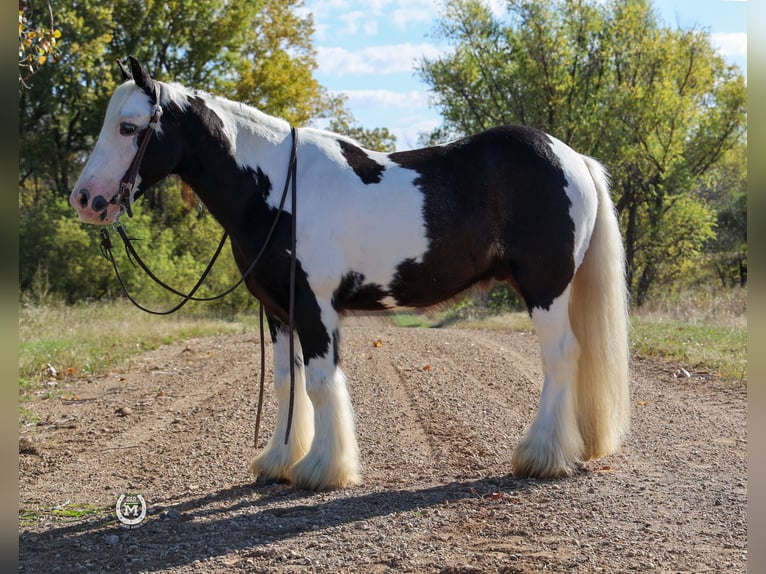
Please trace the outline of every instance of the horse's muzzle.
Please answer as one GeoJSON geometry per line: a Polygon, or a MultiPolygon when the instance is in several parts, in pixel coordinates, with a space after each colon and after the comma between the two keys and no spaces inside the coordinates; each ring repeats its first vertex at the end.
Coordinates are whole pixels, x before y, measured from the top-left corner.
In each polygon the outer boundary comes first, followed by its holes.
{"type": "Polygon", "coordinates": [[[116,203],[119,198],[117,194],[110,200],[102,195],[96,195],[92,197],[88,189],[84,188],[80,188],[72,193],[70,197],[70,203],[77,212],[81,220],[88,223],[104,224],[115,222],[122,208],[116,203]]]}

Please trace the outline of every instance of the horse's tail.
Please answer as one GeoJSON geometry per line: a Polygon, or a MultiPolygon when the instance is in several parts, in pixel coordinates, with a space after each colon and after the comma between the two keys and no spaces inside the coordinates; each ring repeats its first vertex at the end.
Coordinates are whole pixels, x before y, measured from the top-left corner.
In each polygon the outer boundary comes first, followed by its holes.
{"type": "Polygon", "coordinates": [[[615,452],[629,428],[630,409],[627,295],[625,273],[625,256],[616,213],[609,192],[609,180],[605,169],[595,160],[585,157],[585,161],[598,193],[597,217],[589,246],[573,280],[569,311],[573,331],[579,343],[580,353],[574,391],[577,419],[585,449],[583,455],[585,460],[601,457],[615,452]]]}

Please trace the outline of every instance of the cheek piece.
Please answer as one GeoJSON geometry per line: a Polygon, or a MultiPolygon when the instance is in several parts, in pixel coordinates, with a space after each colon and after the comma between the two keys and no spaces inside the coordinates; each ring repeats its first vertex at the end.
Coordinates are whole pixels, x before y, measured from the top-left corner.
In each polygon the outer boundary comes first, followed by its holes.
{"type": "Polygon", "coordinates": [[[139,147],[131,163],[120,181],[119,192],[113,198],[111,202],[119,204],[123,211],[127,213],[129,217],[132,217],[132,212],[131,205],[133,198],[136,179],[144,156],[148,147],[149,142],[157,129],[163,112],[159,102],[159,87],[155,86],[154,104],[152,110],[152,115],[149,123],[143,134],[139,147]]]}

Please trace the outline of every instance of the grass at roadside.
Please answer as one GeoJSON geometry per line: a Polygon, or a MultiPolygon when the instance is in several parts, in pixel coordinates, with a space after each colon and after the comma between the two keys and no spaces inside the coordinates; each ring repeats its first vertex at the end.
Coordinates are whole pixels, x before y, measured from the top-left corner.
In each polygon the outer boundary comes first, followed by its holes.
{"type": "MultiPolygon", "coordinates": [[[[38,387],[51,379],[54,369],[59,379],[97,375],[126,364],[135,355],[175,341],[187,338],[257,330],[257,314],[243,315],[228,319],[185,311],[169,317],[157,317],[144,314],[126,302],[77,304],[72,306],[55,303],[22,305],[19,314],[19,380],[21,393],[38,387]]],[[[632,318],[631,342],[634,353],[645,356],[655,356],[676,362],[690,371],[707,372],[731,382],[747,382],[747,340],[745,319],[718,324],[695,320],[675,320],[663,315],[653,314],[632,318]]],[[[463,312],[456,318],[453,311],[427,314],[397,314],[392,317],[393,324],[409,327],[455,326],[469,328],[530,330],[534,327],[525,312],[488,316],[463,312]]],[[[21,405],[21,417],[29,419],[21,405]]]]}
{"type": "Polygon", "coordinates": [[[175,341],[187,338],[237,332],[257,327],[257,316],[242,316],[229,320],[195,315],[183,312],[169,317],[150,316],[133,307],[128,302],[100,303],[79,304],[71,306],[57,303],[49,304],[22,304],[19,313],[19,382],[22,390],[48,380],[56,374],[60,377],[75,377],[99,374],[125,362],[135,355],[175,341]]]}
{"type": "Polygon", "coordinates": [[[31,526],[40,522],[78,522],[84,519],[101,519],[106,523],[115,521],[113,515],[113,507],[79,503],[68,503],[63,505],[54,507],[47,507],[34,510],[30,509],[19,509],[19,526],[31,526]]]}
{"type": "MultiPolygon", "coordinates": [[[[671,319],[669,313],[661,313],[652,308],[651,313],[643,313],[631,319],[630,339],[632,352],[641,356],[657,357],[676,363],[689,371],[711,374],[729,382],[747,382],[747,332],[745,315],[727,314],[721,324],[713,323],[692,316],[690,311],[685,312],[685,320],[671,319]]],[[[467,314],[456,319],[447,312],[423,315],[409,314],[394,315],[393,320],[396,325],[404,327],[426,327],[449,326],[469,328],[520,330],[533,330],[533,323],[526,312],[508,313],[499,315],[467,314]]]]}
{"type": "Polygon", "coordinates": [[[631,343],[634,353],[646,356],[658,356],[678,363],[689,371],[706,372],[731,382],[747,382],[747,328],[691,323],[675,320],[653,320],[635,317],[632,322],[631,343]]]}

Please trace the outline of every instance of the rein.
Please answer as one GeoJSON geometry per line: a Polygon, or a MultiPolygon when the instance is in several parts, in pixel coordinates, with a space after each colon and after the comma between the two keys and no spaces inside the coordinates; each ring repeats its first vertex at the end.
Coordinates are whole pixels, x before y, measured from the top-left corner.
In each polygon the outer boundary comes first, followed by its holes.
{"type": "MultiPolygon", "coordinates": [[[[294,318],[295,284],[297,257],[296,253],[297,233],[296,219],[297,199],[297,136],[295,127],[291,127],[291,153],[284,187],[277,212],[262,247],[250,265],[235,284],[219,294],[209,297],[198,297],[194,296],[213,267],[225,244],[228,234],[225,230],[213,256],[197,282],[187,294],[170,286],[155,275],[137,253],[123,226],[117,223],[114,227],[123,241],[129,260],[136,262],[152,280],[171,293],[182,297],[181,301],[168,310],[158,311],[147,308],[130,295],[118,268],[112,252],[113,245],[107,228],[101,227],[101,252],[110,261],[125,295],[136,307],[147,313],[158,315],[169,315],[179,310],[189,301],[212,301],[224,297],[241,285],[255,268],[269,245],[282,214],[289,189],[291,190],[291,215],[290,274],[288,316],[290,375],[290,391],[288,417],[284,443],[288,444],[293,419],[295,381],[294,318]]],[[[132,217],[131,201],[137,175],[149,142],[157,127],[162,111],[159,101],[159,94],[155,94],[155,101],[150,122],[145,131],[136,154],[121,181],[119,193],[114,196],[110,203],[118,203],[127,214],[132,217]]],[[[264,311],[262,302],[259,306],[259,318],[261,366],[257,412],[254,436],[254,447],[258,447],[259,431],[262,411],[265,381],[264,311]]]]}

